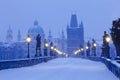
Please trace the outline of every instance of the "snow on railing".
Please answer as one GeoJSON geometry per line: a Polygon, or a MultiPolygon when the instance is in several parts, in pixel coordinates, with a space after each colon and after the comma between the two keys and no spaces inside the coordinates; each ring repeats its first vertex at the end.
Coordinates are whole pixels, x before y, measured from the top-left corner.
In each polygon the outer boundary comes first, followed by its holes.
{"type": "Polygon", "coordinates": [[[32,58],[20,59],[8,60],[4,60],[0,61],[0,70],[6,69],[17,68],[29,66],[35,65],[43,62],[47,62],[47,61],[52,59],[55,57],[35,57],[37,58],[32,58]]]}
{"type": "Polygon", "coordinates": [[[95,61],[99,61],[105,64],[108,69],[117,77],[120,79],[120,63],[117,62],[120,62],[120,61],[108,59],[103,57],[84,57],[87,59],[95,61]]]}

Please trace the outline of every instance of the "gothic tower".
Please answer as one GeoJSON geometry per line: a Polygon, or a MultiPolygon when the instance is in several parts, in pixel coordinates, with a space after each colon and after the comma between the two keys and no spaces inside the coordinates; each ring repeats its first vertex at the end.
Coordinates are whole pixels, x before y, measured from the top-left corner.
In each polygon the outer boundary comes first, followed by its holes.
{"type": "Polygon", "coordinates": [[[11,43],[13,40],[13,32],[10,26],[9,27],[7,31],[7,35],[6,38],[8,43],[11,43]]]}
{"type": "Polygon", "coordinates": [[[79,49],[79,48],[84,46],[84,32],[83,23],[82,21],[80,25],[78,25],[77,17],[76,14],[74,14],[71,16],[70,27],[68,24],[67,29],[67,51],[69,55],[73,55],[74,51],[78,49],[79,49]]]}

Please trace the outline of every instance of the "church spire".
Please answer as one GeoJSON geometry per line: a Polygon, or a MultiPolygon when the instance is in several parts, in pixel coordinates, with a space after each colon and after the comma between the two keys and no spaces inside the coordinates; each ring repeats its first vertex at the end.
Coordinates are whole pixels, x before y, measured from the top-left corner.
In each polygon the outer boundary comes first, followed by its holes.
{"type": "Polygon", "coordinates": [[[81,27],[83,27],[83,22],[81,20],[81,27]]]}
{"type": "Polygon", "coordinates": [[[81,28],[83,28],[83,22],[81,20],[81,24],[78,26],[81,28]]]}
{"type": "Polygon", "coordinates": [[[71,18],[70,27],[78,27],[77,17],[76,14],[72,14],[71,18]]]}
{"type": "Polygon", "coordinates": [[[8,43],[9,43],[13,41],[13,32],[11,28],[11,27],[10,25],[7,31],[7,35],[6,38],[8,43]]]}

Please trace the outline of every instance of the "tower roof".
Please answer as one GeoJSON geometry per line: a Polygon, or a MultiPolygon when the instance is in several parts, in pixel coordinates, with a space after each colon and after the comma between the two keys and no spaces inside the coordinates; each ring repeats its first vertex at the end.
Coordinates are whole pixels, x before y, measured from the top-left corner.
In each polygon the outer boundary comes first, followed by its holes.
{"type": "Polygon", "coordinates": [[[81,26],[83,26],[83,22],[81,20],[81,26]]]}
{"type": "Polygon", "coordinates": [[[70,27],[78,27],[77,17],[76,14],[72,14],[71,18],[70,27]]]}

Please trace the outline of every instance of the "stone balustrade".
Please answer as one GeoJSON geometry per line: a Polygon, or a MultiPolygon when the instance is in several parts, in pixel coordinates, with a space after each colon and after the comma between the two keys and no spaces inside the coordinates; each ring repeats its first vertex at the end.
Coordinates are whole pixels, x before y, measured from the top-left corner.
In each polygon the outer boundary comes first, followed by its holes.
{"type": "Polygon", "coordinates": [[[0,70],[6,69],[17,68],[29,66],[35,65],[43,62],[47,62],[49,60],[54,59],[54,57],[39,57],[35,58],[31,58],[21,59],[10,60],[6,60],[0,61],[0,70]]]}
{"type": "Polygon", "coordinates": [[[108,59],[106,58],[101,57],[103,58],[99,57],[84,57],[84,58],[94,61],[99,61],[105,64],[108,69],[117,77],[120,79],[120,61],[108,59]]]}

